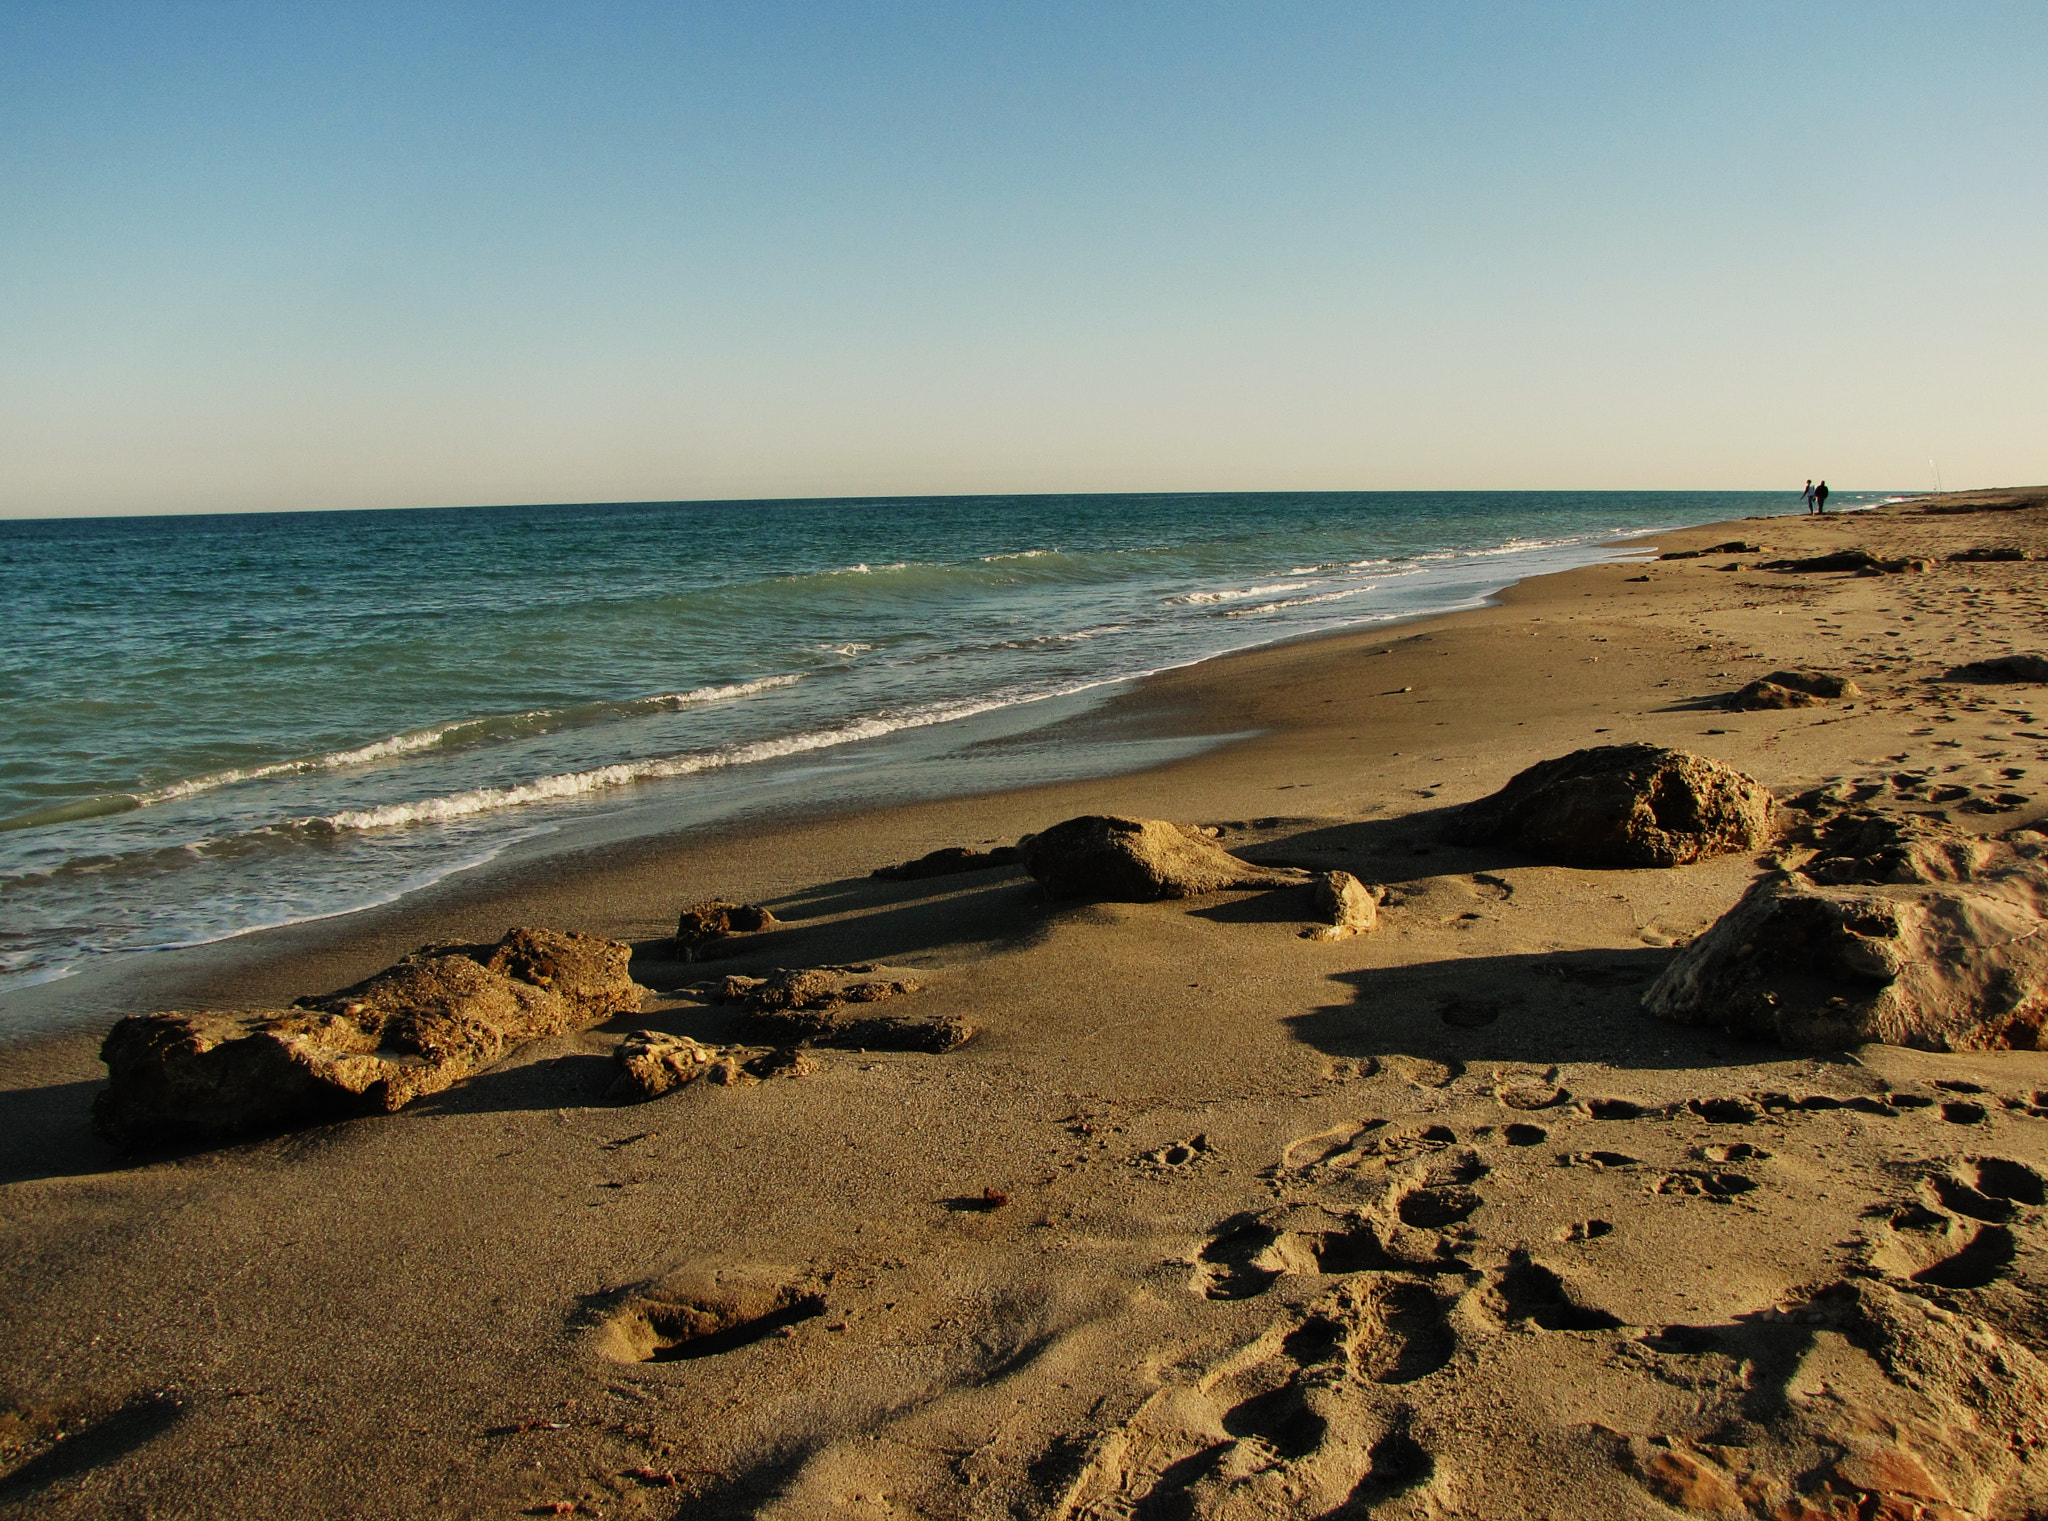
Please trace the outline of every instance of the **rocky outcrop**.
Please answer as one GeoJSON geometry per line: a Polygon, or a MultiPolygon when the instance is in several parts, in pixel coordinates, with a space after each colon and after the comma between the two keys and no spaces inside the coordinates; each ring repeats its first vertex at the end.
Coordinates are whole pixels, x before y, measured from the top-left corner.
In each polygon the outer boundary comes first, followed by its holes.
{"type": "Polygon", "coordinates": [[[1593,867],[1667,867],[1760,848],[1772,837],[1776,803],[1768,789],[1744,773],[1691,753],[1644,744],[1588,748],[1529,767],[1496,793],[1459,809],[1445,831],[1454,843],[1501,845],[1565,865],[1593,867]]]}
{"type": "Polygon", "coordinates": [[[1767,679],[1760,679],[1749,684],[1730,697],[1726,706],[1735,711],[1751,711],[1819,706],[1823,703],[1821,698],[1807,691],[1782,685],[1767,679]]]}
{"type": "Polygon", "coordinates": [[[94,1103],[94,1128],[118,1147],[214,1140],[357,1114],[391,1112],[487,1067],[524,1041],[588,1027],[638,1007],[645,993],[628,975],[630,946],[592,936],[516,928],[494,945],[430,945],[356,986],[279,1011],[235,1015],[208,1011],[127,1016],[116,1024],[101,1047],[110,1083],[94,1103]]]}
{"type": "Polygon", "coordinates": [[[1347,938],[1376,928],[1379,897],[1349,872],[1334,870],[1317,874],[1312,885],[1313,911],[1318,922],[1304,927],[1301,934],[1304,939],[1331,940],[1347,938]]]}
{"type": "Polygon", "coordinates": [[[742,1032],[774,1046],[828,1045],[866,1049],[915,1050],[938,1054],[957,1048],[973,1036],[973,1026],[954,1016],[876,1011],[872,1005],[920,991],[922,983],[880,965],[867,963],[776,971],[766,978],[727,977],[718,995],[721,1001],[741,1004],[746,1011],[742,1032]]]}
{"type": "Polygon", "coordinates": [[[936,850],[914,860],[876,868],[870,876],[880,880],[907,881],[1013,866],[1019,863],[1019,851],[1013,846],[999,846],[986,851],[968,847],[948,847],[936,850]]]}
{"type": "Polygon", "coordinates": [[[757,933],[776,926],[781,922],[765,907],[717,899],[701,902],[686,909],[680,915],[674,943],[680,958],[685,961],[698,961],[732,948],[723,944],[733,937],[757,933]]]}
{"type": "Polygon", "coordinates": [[[1018,842],[1024,866],[1052,899],[1140,902],[1187,898],[1227,889],[1253,889],[1305,885],[1312,877],[1304,871],[1255,866],[1223,851],[1210,831],[1165,821],[1090,814],[1070,819],[1018,842]]]}
{"type": "Polygon", "coordinates": [[[644,1030],[628,1034],[613,1052],[620,1071],[604,1095],[616,1103],[648,1102],[700,1079],[715,1086],[739,1086],[780,1074],[801,1075],[815,1070],[815,1063],[795,1049],[707,1045],[685,1036],[644,1030]]]}
{"type": "Polygon", "coordinates": [[[1736,710],[1776,709],[1817,706],[1824,700],[1862,697],[1862,689],[1851,679],[1827,672],[1782,670],[1773,672],[1749,684],[1731,697],[1727,706],[1736,710]]]}
{"type": "Polygon", "coordinates": [[[1960,667],[1953,674],[1964,679],[1992,682],[2048,682],[2048,656],[2016,653],[1973,662],[1960,667]]]}
{"type": "Polygon", "coordinates": [[[1681,1023],[1713,1025],[1805,1049],[1831,1049],[1871,1041],[1942,1051],[2039,1047],[2048,994],[2048,837],[2024,830],[1996,839],[1978,838],[1923,817],[1856,811],[1815,825],[1816,851],[1799,867],[1762,876],[1732,909],[1681,953],[1644,994],[1649,1012],[1681,1023]]]}
{"type": "Polygon", "coordinates": [[[1816,697],[1833,700],[1859,697],[1863,695],[1862,690],[1854,680],[1834,673],[1806,670],[1782,670],[1769,673],[1762,681],[1816,697]]]}

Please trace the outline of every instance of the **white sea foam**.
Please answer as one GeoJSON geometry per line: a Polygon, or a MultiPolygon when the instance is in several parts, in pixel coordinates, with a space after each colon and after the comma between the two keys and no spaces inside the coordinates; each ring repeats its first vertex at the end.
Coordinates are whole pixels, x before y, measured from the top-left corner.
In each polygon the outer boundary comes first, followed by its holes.
{"type": "Polygon", "coordinates": [[[1371,589],[1369,584],[1307,597],[1279,600],[1251,607],[1220,610],[1220,616],[1231,618],[1254,617],[1293,608],[1343,600],[1371,589]]]}
{"type": "Polygon", "coordinates": [[[528,805],[584,797],[645,781],[668,779],[832,747],[969,716],[1013,704],[1017,697],[993,697],[939,704],[889,717],[876,716],[836,727],[738,745],[717,751],[660,757],[547,776],[510,786],[477,788],[457,794],[294,820],[295,826],[310,832],[350,832],[424,823],[442,823],[528,805]]]}
{"type": "Polygon", "coordinates": [[[1301,585],[1314,583],[1280,582],[1246,588],[1191,592],[1163,599],[1166,605],[1191,605],[1198,606],[1272,595],[1297,589],[1301,585]]]}
{"type": "Polygon", "coordinates": [[[799,672],[638,698],[454,721],[383,738],[367,744],[287,761],[218,771],[137,792],[69,800],[0,822],[0,827],[19,827],[165,804],[237,784],[358,767],[431,750],[450,749],[496,737],[541,734],[585,720],[643,715],[747,697],[790,686],[804,679],[799,672]]]}

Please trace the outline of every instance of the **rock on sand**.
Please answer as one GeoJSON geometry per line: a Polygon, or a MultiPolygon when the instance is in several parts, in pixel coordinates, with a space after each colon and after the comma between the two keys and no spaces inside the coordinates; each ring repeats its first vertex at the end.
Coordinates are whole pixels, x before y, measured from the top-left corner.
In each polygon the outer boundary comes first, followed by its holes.
{"type": "Polygon", "coordinates": [[[1872,1041],[1939,1051],[2038,1047],[2048,1003],[2048,836],[2021,830],[2000,839],[1978,838],[1925,818],[1856,811],[1818,825],[1820,851],[1799,870],[1769,873],[1668,967],[1643,995],[1648,1011],[1679,1023],[1716,1025],[1801,1048],[1826,1049],[1872,1041]]]}
{"type": "Polygon", "coordinates": [[[1228,889],[1253,889],[1304,885],[1312,878],[1299,870],[1259,867],[1230,855],[1199,828],[1165,821],[1085,814],[1020,840],[1018,849],[1026,868],[1052,898],[1136,902],[1186,898],[1228,889]]]}
{"type": "Polygon", "coordinates": [[[521,1042],[591,1026],[638,1007],[645,993],[628,975],[630,946],[593,936],[514,928],[496,945],[430,945],[354,987],[277,1012],[248,1014],[208,1012],[130,1015],[117,1022],[101,1047],[111,1080],[94,1104],[94,1126],[103,1137],[120,1147],[221,1138],[349,1115],[395,1111],[419,1096],[438,1092],[496,1061],[521,1042]]]}
{"type": "Polygon", "coordinates": [[[1667,867],[1760,848],[1772,838],[1775,798],[1763,784],[1741,772],[1688,752],[1641,743],[1595,747],[1539,763],[1516,775],[1501,791],[1460,808],[1445,830],[1455,843],[1504,845],[1564,865],[1587,867],[1667,867]]]}

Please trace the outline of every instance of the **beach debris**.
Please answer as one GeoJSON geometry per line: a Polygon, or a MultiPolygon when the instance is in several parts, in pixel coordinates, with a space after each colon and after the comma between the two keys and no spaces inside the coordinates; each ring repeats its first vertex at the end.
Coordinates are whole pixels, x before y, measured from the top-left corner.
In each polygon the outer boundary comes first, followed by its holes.
{"type": "Polygon", "coordinates": [[[775,1046],[829,1045],[862,1049],[923,1051],[938,1054],[957,1048],[973,1036],[973,1026],[953,1015],[883,1013],[871,1011],[874,1004],[920,991],[923,985],[909,971],[869,963],[778,970],[764,978],[728,977],[719,994],[720,1001],[741,1004],[746,1011],[743,1031],[775,1046]]]}
{"type": "Polygon", "coordinates": [[[1453,815],[1445,833],[1455,843],[1504,845],[1565,865],[1592,867],[1667,867],[1760,848],[1772,837],[1776,802],[1763,784],[1737,770],[1689,752],[1638,743],[1587,748],[1527,768],[1495,794],[1464,806],[1453,815]]]}
{"type": "Polygon", "coordinates": [[[978,1194],[967,1194],[940,1201],[945,1208],[953,1212],[985,1213],[992,1212],[1005,1206],[1011,1201],[1008,1192],[992,1187],[986,1187],[978,1194]]]}
{"type": "Polygon", "coordinates": [[[597,1355],[620,1364],[696,1359],[732,1351],[824,1314],[827,1307],[823,1283],[789,1266],[717,1260],[684,1265],[655,1280],[632,1286],[620,1293],[616,1307],[599,1321],[594,1338],[597,1355]]]}
{"type": "Polygon", "coordinates": [[[734,937],[757,933],[778,926],[780,922],[766,907],[718,899],[700,902],[682,911],[674,939],[677,952],[685,962],[696,961],[718,954],[729,954],[733,948],[720,945],[734,937]]]}
{"type": "Polygon", "coordinates": [[[1818,850],[1796,870],[1776,870],[1758,879],[1732,909],[1681,952],[1643,995],[1647,1011],[1675,1022],[1716,1026],[1804,1049],[1828,1049],[1872,1041],[1939,1051],[2039,1047],[2048,1001],[2048,836],[2024,829],[1994,838],[1975,837],[1928,817],[1853,809],[1809,826],[1818,850]]]}
{"type": "Polygon", "coordinates": [[[1734,540],[1703,549],[1663,553],[1658,556],[1660,561],[1683,560],[1721,554],[1744,554],[1764,552],[1765,546],[1740,540],[1734,540]]]}
{"type": "Polygon", "coordinates": [[[816,1071],[816,1062],[797,1049],[709,1045],[684,1036],[643,1029],[626,1035],[613,1053],[620,1070],[605,1095],[608,1100],[627,1103],[643,1102],[658,1098],[700,1078],[714,1085],[737,1086],[779,1075],[800,1076],[816,1071]]]}
{"type": "Polygon", "coordinates": [[[1337,940],[1372,930],[1377,926],[1378,906],[1386,891],[1381,887],[1368,887],[1349,872],[1334,870],[1316,874],[1312,884],[1313,910],[1318,922],[1302,927],[1300,937],[1319,940],[1337,940]]]}
{"type": "Polygon", "coordinates": [[[998,846],[986,851],[970,847],[948,847],[935,850],[913,860],[876,868],[870,874],[871,878],[894,881],[910,881],[1017,865],[1020,858],[1016,846],[998,846]]]}
{"type": "Polygon", "coordinates": [[[1018,849],[1026,868],[1051,898],[1127,902],[1145,902],[1192,897],[1227,889],[1256,889],[1305,885],[1313,879],[1308,871],[1256,866],[1227,853],[1216,842],[1214,830],[1164,821],[1108,815],[1086,815],[1067,820],[1019,841],[1018,849]]]}
{"type": "Polygon", "coordinates": [[[105,1139],[122,1148],[178,1141],[211,1140],[358,1114],[393,1112],[422,1095],[438,1092],[494,1063],[520,1043],[594,1025],[638,1008],[646,992],[629,977],[630,946],[588,935],[516,927],[494,945],[430,944],[363,983],[283,1010],[241,1014],[200,1011],[125,1016],[101,1045],[110,1083],[94,1102],[94,1127],[105,1139]]]}
{"type": "Polygon", "coordinates": [[[1968,663],[1959,667],[1952,673],[1956,678],[1992,682],[2048,682],[2048,657],[2036,654],[2015,653],[1968,663]]]}

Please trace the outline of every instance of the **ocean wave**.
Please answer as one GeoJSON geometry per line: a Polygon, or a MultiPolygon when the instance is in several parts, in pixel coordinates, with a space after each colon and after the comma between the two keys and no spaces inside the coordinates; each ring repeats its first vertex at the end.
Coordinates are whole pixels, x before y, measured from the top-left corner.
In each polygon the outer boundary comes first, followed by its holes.
{"type": "Polygon", "coordinates": [[[355,832],[423,823],[442,823],[534,804],[589,796],[646,781],[669,779],[823,749],[971,716],[1025,700],[1018,696],[993,696],[939,704],[891,716],[876,716],[833,727],[730,747],[724,750],[644,759],[548,776],[508,786],[479,788],[451,795],[293,820],[290,826],[309,834],[355,832]]]}
{"type": "Polygon", "coordinates": [[[1190,592],[1162,599],[1164,604],[1199,606],[1271,595],[1297,589],[1302,585],[1315,584],[1311,582],[1278,582],[1270,584],[1245,588],[1190,592]]]}
{"type": "Polygon", "coordinates": [[[1253,607],[1222,609],[1216,615],[1228,618],[1255,617],[1292,608],[1344,600],[1372,589],[1369,584],[1342,590],[1305,597],[1274,601],[1253,607]]]}
{"type": "Polygon", "coordinates": [[[524,738],[611,719],[675,711],[702,704],[744,698],[793,685],[805,678],[800,672],[625,700],[603,701],[439,724],[320,755],[248,767],[229,768],[151,788],[64,800],[0,819],[0,832],[31,828],[159,806],[238,784],[347,769],[427,751],[449,752],[507,738],[524,738]]]}

